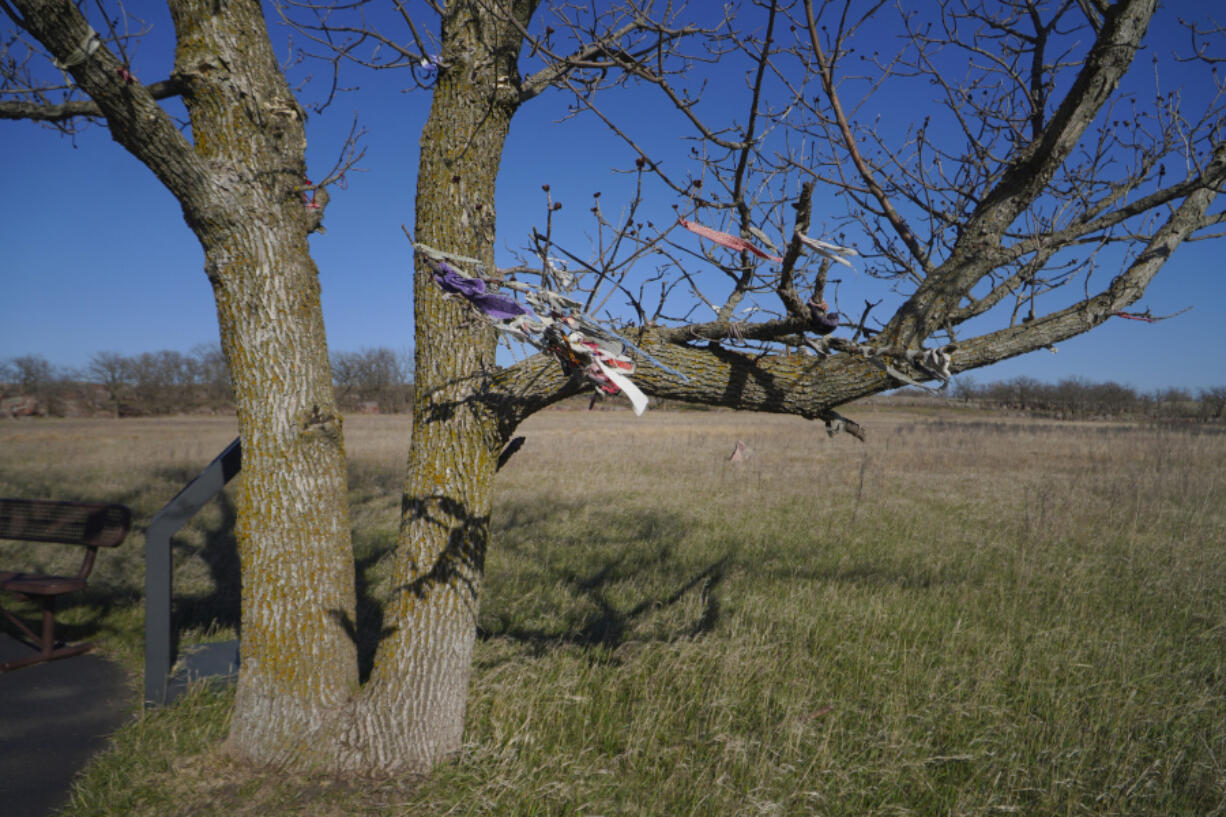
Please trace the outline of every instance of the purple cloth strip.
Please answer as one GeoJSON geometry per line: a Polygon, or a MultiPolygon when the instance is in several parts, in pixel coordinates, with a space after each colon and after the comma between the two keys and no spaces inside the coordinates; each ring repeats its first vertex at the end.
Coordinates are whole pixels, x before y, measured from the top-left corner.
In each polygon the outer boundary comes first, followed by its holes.
{"type": "Polygon", "coordinates": [[[486,292],[485,282],[481,279],[465,277],[443,262],[438,262],[438,270],[434,274],[434,279],[444,291],[462,296],[490,318],[501,320],[531,314],[529,310],[511,298],[486,292]]]}
{"type": "Polygon", "coordinates": [[[489,317],[496,319],[512,319],[522,315],[532,314],[529,310],[510,298],[493,294],[486,294],[470,298],[470,301],[489,317]]]}
{"type": "Polygon", "coordinates": [[[820,335],[827,335],[832,333],[838,328],[840,316],[838,312],[825,312],[821,307],[809,302],[811,325],[815,332],[820,335]]]}
{"type": "Polygon", "coordinates": [[[445,291],[469,298],[486,293],[483,279],[464,277],[444,262],[440,261],[437,265],[437,270],[434,274],[434,279],[445,291]]]}

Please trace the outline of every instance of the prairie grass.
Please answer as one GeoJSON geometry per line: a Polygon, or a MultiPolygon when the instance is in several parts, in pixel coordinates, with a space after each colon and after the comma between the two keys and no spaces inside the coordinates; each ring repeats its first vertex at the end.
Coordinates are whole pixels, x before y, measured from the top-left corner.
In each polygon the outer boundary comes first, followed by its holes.
{"type": "MultiPolygon", "coordinates": [[[[527,443],[499,475],[463,752],[425,781],[309,781],[237,768],[218,751],[230,705],[229,691],[203,688],[171,708],[138,715],[80,778],[67,814],[508,815],[991,815],[995,814],[1222,815],[1226,806],[1226,435],[1100,424],[1040,422],[961,413],[944,417],[866,408],[855,414],[871,430],[868,444],[824,435],[819,425],[789,418],[710,412],[547,412],[524,424],[527,443]],[[738,438],[751,450],[745,462],[727,461],[738,438]]],[[[114,499],[132,504],[142,524],[233,437],[232,420],[0,423],[0,494],[114,499]]],[[[352,417],[345,423],[363,614],[377,618],[385,555],[394,542],[409,423],[404,417],[352,417]]],[[[230,507],[223,500],[176,540],[176,585],[190,640],[225,636],[234,589],[223,559],[230,507]]],[[[140,663],[141,537],[135,534],[120,552],[102,554],[92,595],[71,612],[73,623],[137,673],[140,663]]],[[[14,547],[0,544],[0,559],[14,559],[14,547]]]]}

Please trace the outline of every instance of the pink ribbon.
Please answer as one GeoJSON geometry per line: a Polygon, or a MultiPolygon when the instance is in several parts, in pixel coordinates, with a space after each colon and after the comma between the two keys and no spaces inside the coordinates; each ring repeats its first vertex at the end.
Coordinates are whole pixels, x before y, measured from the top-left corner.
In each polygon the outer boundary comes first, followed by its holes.
{"type": "Polygon", "coordinates": [[[679,223],[688,230],[708,239],[717,244],[736,251],[748,251],[763,259],[780,263],[784,261],[782,257],[768,253],[742,238],[710,228],[700,224],[680,218],[679,223]]]}

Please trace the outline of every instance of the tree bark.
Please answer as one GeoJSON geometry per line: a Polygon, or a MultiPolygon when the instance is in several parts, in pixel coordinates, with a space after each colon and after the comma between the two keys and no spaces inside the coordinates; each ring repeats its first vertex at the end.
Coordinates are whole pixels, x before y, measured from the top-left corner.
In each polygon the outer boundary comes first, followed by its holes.
{"type": "Polygon", "coordinates": [[[315,752],[310,740],[351,696],[358,683],[353,625],[355,594],[341,418],[335,406],[320,300],[318,275],[306,241],[313,222],[300,193],[305,181],[303,114],[276,65],[259,2],[231,2],[219,7],[208,0],[192,0],[171,5],[178,38],[175,79],[183,87],[198,154],[210,169],[217,202],[184,209],[205,250],[206,270],[214,289],[223,349],[232,375],[244,460],[237,502],[239,551],[243,584],[240,676],[228,745],[231,751],[258,763],[291,764],[315,752]]]}
{"type": "Polygon", "coordinates": [[[355,591],[347,506],[346,470],[340,418],[335,409],[316,270],[306,240],[320,216],[303,206],[301,190],[305,182],[303,114],[279,69],[257,0],[173,0],[170,5],[178,39],[172,85],[181,92],[191,120],[190,143],[144,85],[127,81],[123,66],[70,0],[13,0],[21,24],[57,58],[96,107],[84,112],[103,115],[115,140],[150,168],[175,197],[205,253],[205,269],[215,293],[222,346],[232,378],[244,459],[237,498],[237,536],[243,581],[241,669],[228,748],[254,763],[292,764],[310,748],[310,739],[351,696],[357,684],[356,644],[351,636],[355,591]]]}
{"type": "MultiPolygon", "coordinates": [[[[492,480],[499,451],[511,431],[489,397],[488,380],[495,368],[493,332],[453,300],[447,300],[433,279],[431,262],[419,254],[415,271],[416,371],[411,442],[391,593],[383,614],[394,626],[379,644],[370,680],[343,719],[330,763],[336,771],[371,773],[423,773],[460,748],[490,512],[492,480]]],[[[500,2],[496,11],[476,3],[451,3],[441,22],[444,64],[435,86],[431,111],[422,136],[416,203],[415,239],[435,248],[482,259],[492,270],[495,232],[494,192],[502,150],[520,96],[516,62],[522,38],[510,15],[527,24],[536,3],[500,2]]]]}

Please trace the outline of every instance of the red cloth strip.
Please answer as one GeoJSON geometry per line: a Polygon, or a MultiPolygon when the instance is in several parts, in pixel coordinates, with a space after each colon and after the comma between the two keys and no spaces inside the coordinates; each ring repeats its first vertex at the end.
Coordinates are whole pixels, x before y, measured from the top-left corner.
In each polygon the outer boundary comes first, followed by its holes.
{"type": "Polygon", "coordinates": [[[710,228],[700,224],[680,218],[679,223],[687,229],[720,245],[736,251],[748,251],[761,258],[779,263],[783,261],[782,257],[768,253],[742,238],[710,228]]]}

